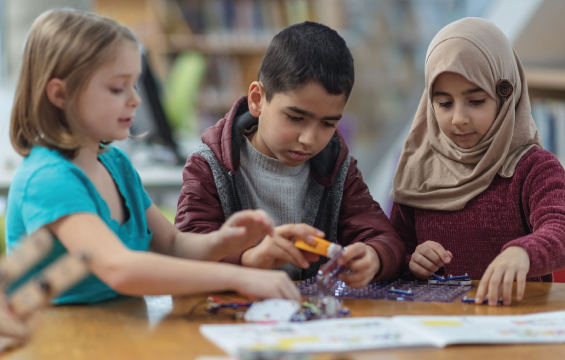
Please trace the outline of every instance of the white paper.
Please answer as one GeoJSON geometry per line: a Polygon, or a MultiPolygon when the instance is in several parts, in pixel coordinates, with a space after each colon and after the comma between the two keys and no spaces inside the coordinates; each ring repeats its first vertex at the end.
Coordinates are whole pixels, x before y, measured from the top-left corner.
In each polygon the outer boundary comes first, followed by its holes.
{"type": "Polygon", "coordinates": [[[421,337],[425,337],[439,347],[457,344],[497,344],[520,343],[565,343],[565,311],[535,314],[512,316],[398,316],[393,318],[395,322],[402,324],[413,331],[419,332],[421,337]]]}
{"type": "Polygon", "coordinates": [[[274,350],[282,350],[292,352],[338,352],[400,347],[431,346],[430,342],[422,340],[417,334],[394,323],[390,318],[382,317],[357,317],[359,318],[333,319],[291,323],[264,324],[220,325],[204,325],[200,326],[200,332],[220,348],[232,355],[236,355],[239,349],[274,350]]]}
{"type": "Polygon", "coordinates": [[[224,325],[204,325],[200,327],[201,333],[223,350],[232,355],[236,355],[240,349],[273,350],[308,353],[353,351],[403,347],[441,347],[458,344],[565,343],[565,311],[513,316],[398,316],[390,318],[382,317],[367,317],[321,320],[296,323],[224,325]]]}

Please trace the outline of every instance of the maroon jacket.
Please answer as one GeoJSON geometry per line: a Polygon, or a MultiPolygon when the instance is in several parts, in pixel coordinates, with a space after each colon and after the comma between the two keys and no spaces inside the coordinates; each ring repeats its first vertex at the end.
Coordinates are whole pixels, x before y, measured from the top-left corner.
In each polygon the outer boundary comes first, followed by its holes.
{"type": "MultiPolygon", "coordinates": [[[[358,242],[363,242],[376,250],[381,262],[381,267],[374,280],[390,280],[398,277],[404,264],[405,252],[403,244],[377,202],[373,200],[357,166],[357,161],[348,155],[348,148],[337,130],[333,138],[323,151],[310,160],[311,174],[322,195],[314,213],[304,215],[309,218],[312,225],[326,232],[326,238],[345,246],[358,242]]],[[[183,171],[183,183],[174,225],[183,232],[207,233],[219,229],[227,217],[236,211],[243,209],[241,193],[246,191],[236,179],[237,171],[239,167],[239,152],[244,130],[258,123],[256,119],[249,114],[247,106],[247,97],[243,97],[235,103],[229,113],[214,126],[207,129],[202,136],[203,147],[189,157],[183,171]]],[[[223,261],[241,264],[241,254],[234,254],[223,261]]]]}

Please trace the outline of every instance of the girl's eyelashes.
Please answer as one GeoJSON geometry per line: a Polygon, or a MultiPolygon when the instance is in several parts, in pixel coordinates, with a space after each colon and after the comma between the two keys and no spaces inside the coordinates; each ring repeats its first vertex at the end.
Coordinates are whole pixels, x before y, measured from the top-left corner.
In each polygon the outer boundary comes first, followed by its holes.
{"type": "Polygon", "coordinates": [[[114,94],[120,94],[123,90],[124,89],[118,88],[110,88],[110,91],[114,94]]]}
{"type": "Polygon", "coordinates": [[[327,122],[323,122],[323,126],[330,128],[334,128],[337,126],[333,123],[327,122]]]}
{"type": "Polygon", "coordinates": [[[474,105],[480,105],[484,103],[485,103],[486,99],[481,99],[477,100],[470,100],[470,102],[474,105]]]}
{"type": "MultiPolygon", "coordinates": [[[[486,99],[480,99],[476,100],[469,100],[469,103],[473,105],[478,106],[485,103],[486,101],[486,99]]],[[[447,108],[452,106],[453,102],[451,101],[447,101],[445,102],[437,102],[439,107],[447,108]]]]}

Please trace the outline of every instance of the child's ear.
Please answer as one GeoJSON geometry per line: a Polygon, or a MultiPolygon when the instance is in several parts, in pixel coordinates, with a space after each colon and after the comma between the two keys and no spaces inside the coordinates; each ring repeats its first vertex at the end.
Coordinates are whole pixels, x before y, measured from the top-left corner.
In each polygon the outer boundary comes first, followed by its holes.
{"type": "Polygon", "coordinates": [[[257,117],[261,114],[262,102],[265,101],[265,96],[263,87],[261,83],[257,81],[251,83],[248,94],[248,107],[250,112],[252,116],[257,117]]]}
{"type": "Polygon", "coordinates": [[[64,110],[66,103],[67,98],[66,85],[65,81],[61,79],[57,78],[53,78],[46,84],[46,94],[50,102],[55,106],[59,108],[64,110]]]}

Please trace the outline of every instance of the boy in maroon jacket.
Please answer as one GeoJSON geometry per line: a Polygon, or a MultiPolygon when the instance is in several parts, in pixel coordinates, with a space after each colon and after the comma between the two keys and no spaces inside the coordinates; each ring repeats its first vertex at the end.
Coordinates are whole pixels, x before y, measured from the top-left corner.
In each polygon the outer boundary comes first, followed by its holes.
{"type": "Polygon", "coordinates": [[[243,209],[264,209],[278,224],[274,236],[265,237],[258,245],[240,254],[234,254],[223,261],[259,268],[283,268],[295,281],[315,276],[322,261],[315,255],[303,253],[293,246],[291,239],[296,236],[308,237],[322,236],[347,248],[340,261],[351,269],[342,279],[351,286],[362,287],[372,280],[390,280],[398,277],[404,262],[405,249],[389,220],[371,196],[353,157],[348,154],[348,149],[337,127],[354,83],[353,58],[345,42],[336,31],[318,23],[306,22],[288,27],[274,37],[263,60],[258,79],[251,84],[247,96],[238,100],[226,116],[202,135],[203,146],[188,158],[183,173],[184,182],[179,200],[175,223],[181,231],[207,233],[218,229],[230,214],[243,209]]]}

